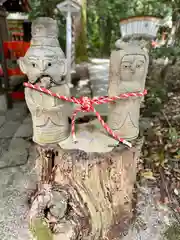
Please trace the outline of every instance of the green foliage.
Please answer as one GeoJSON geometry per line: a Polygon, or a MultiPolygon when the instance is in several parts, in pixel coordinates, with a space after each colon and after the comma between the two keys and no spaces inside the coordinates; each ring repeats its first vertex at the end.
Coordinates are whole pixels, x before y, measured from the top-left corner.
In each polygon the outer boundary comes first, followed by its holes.
{"type": "Polygon", "coordinates": [[[64,17],[57,9],[56,6],[57,4],[63,1],[64,0],[31,0],[30,3],[32,10],[29,15],[29,18],[32,20],[36,19],[38,17],[50,17],[56,19],[57,19],[58,23],[59,31],[59,35],[58,40],[59,38],[60,45],[63,51],[65,52],[66,40],[66,30],[65,25],[66,27],[66,21],[64,17]],[[55,14],[55,10],[56,8],[56,12],[55,14]]]}
{"type": "Polygon", "coordinates": [[[173,56],[174,57],[180,56],[180,48],[179,46],[175,46],[171,47],[162,46],[162,47],[155,49],[154,48],[151,52],[151,56],[154,58],[164,58],[168,57],[170,60],[173,56]]]}
{"type": "Polygon", "coordinates": [[[165,231],[164,236],[166,240],[180,240],[180,227],[178,223],[174,223],[170,226],[169,226],[167,230],[165,231]]]}
{"type": "Polygon", "coordinates": [[[90,0],[87,10],[88,16],[88,30],[89,50],[89,54],[93,56],[100,57],[109,56],[110,51],[114,46],[115,41],[120,37],[120,28],[119,23],[120,19],[126,18],[131,16],[150,15],[159,17],[163,17],[170,15],[171,11],[171,7],[169,7],[169,2],[164,1],[146,0],[133,0],[129,1],[125,0],[111,0],[113,1],[105,0],[90,0]]]}
{"type": "Polygon", "coordinates": [[[146,105],[148,106],[144,111],[143,115],[146,117],[150,117],[148,116],[159,114],[165,101],[167,100],[167,90],[165,86],[157,83],[156,85],[151,86],[150,91],[146,97],[146,105]]]}
{"type": "Polygon", "coordinates": [[[179,137],[178,134],[177,130],[175,129],[177,128],[170,127],[169,130],[169,138],[173,143],[177,141],[179,137]]]}
{"type": "Polygon", "coordinates": [[[86,5],[83,9],[82,7],[81,18],[81,27],[82,25],[80,33],[76,42],[76,62],[79,63],[85,61],[89,60],[88,59],[87,50],[87,42],[86,25],[86,5]]]}
{"type": "MultiPolygon", "coordinates": [[[[120,19],[126,18],[131,16],[150,15],[165,18],[171,16],[175,20],[179,19],[180,13],[180,0],[175,0],[171,1],[167,0],[133,0],[129,1],[125,0],[88,0],[86,4],[86,0],[81,0],[82,5],[83,3],[82,14],[83,18],[82,23],[82,31],[80,31],[80,35],[77,41],[76,49],[78,61],[87,60],[87,48],[89,56],[98,57],[109,57],[111,49],[114,48],[114,44],[117,39],[120,38],[120,28],[119,23],[120,19]],[[87,12],[87,21],[86,18],[86,10],[87,12]]],[[[64,17],[60,13],[56,14],[54,13],[57,3],[64,1],[62,0],[31,0],[32,10],[30,14],[30,18],[33,19],[40,16],[47,16],[57,18],[60,30],[59,38],[61,46],[65,51],[65,40],[66,36],[65,27],[66,23],[64,17]]],[[[156,49],[152,51],[152,56],[159,57],[170,57],[180,55],[180,48],[171,48],[161,47],[163,48],[156,49]]],[[[177,37],[179,42],[180,37],[177,37]]]]}
{"type": "Polygon", "coordinates": [[[30,0],[30,3],[32,10],[30,13],[30,19],[34,19],[38,17],[49,17],[53,18],[55,15],[54,10],[56,9],[56,5],[61,2],[63,1],[59,0],[30,0]]]}

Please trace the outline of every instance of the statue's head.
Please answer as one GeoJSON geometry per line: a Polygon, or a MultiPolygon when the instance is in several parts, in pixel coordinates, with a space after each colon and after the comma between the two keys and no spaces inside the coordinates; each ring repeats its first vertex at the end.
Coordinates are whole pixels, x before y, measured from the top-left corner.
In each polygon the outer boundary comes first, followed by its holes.
{"type": "Polygon", "coordinates": [[[64,54],[59,45],[58,38],[57,40],[58,30],[56,21],[50,18],[39,18],[33,22],[32,27],[32,36],[31,45],[24,57],[19,59],[20,68],[23,73],[27,75],[30,83],[35,84],[35,83],[43,87],[49,88],[54,85],[58,85],[63,82],[63,78],[66,74],[67,68],[66,60],[64,54]]]}
{"type": "Polygon", "coordinates": [[[133,43],[128,43],[120,41],[122,42],[116,42],[116,48],[117,46],[118,50],[113,52],[111,56],[110,81],[114,82],[114,84],[117,84],[122,90],[123,91],[142,91],[144,87],[148,68],[149,60],[149,58],[148,53],[144,47],[144,44],[135,42],[133,43]]]}
{"type": "Polygon", "coordinates": [[[140,79],[144,78],[144,74],[146,70],[146,64],[147,60],[144,54],[138,53],[133,53],[133,50],[132,52],[128,54],[127,51],[124,55],[121,60],[120,67],[120,77],[122,81],[132,81],[137,79],[141,80],[140,79]]]}

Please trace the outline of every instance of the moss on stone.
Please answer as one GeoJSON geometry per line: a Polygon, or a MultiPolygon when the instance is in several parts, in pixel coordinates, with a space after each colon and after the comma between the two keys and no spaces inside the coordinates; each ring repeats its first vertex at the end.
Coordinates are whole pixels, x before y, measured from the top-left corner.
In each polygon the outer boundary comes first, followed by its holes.
{"type": "Polygon", "coordinates": [[[36,240],[53,240],[53,237],[51,231],[48,227],[47,223],[45,222],[46,221],[40,218],[36,218],[35,220],[34,218],[30,224],[30,230],[33,236],[36,240]]]}

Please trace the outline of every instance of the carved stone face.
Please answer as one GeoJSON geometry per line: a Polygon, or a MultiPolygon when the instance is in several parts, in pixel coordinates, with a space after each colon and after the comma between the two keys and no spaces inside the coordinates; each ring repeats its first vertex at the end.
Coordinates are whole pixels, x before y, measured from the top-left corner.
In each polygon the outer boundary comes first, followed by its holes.
{"type": "MultiPolygon", "coordinates": [[[[110,66],[109,85],[108,94],[110,97],[118,95],[122,93],[135,92],[140,92],[144,91],[146,77],[148,68],[149,58],[148,53],[146,50],[135,44],[131,46],[129,43],[125,43],[120,50],[114,51],[112,52],[110,62],[110,66]]],[[[123,138],[131,140],[137,138],[139,133],[139,114],[140,104],[143,98],[144,97],[134,97],[130,98],[117,100],[115,104],[109,104],[108,124],[113,131],[119,136],[123,138]]]]}
{"type": "Polygon", "coordinates": [[[130,54],[132,55],[125,55],[122,59],[120,67],[120,77],[122,81],[131,81],[129,82],[135,81],[142,80],[140,79],[144,78],[144,74],[146,70],[146,60],[144,56],[142,55],[130,54]]]}
{"type": "Polygon", "coordinates": [[[124,49],[117,50],[112,52],[110,62],[109,84],[109,94],[112,96],[119,95],[117,94],[128,92],[134,92],[143,91],[144,89],[146,76],[147,74],[149,59],[148,54],[145,50],[138,46],[134,45],[135,46],[130,46],[126,44],[128,46],[124,46],[124,49]]]}
{"type": "Polygon", "coordinates": [[[57,48],[54,49],[38,47],[31,47],[28,51],[24,58],[21,58],[19,61],[21,70],[28,76],[29,82],[30,82],[34,84],[35,83],[43,87],[48,88],[55,85],[61,84],[62,78],[66,73],[67,70],[66,65],[66,59],[62,56],[62,52],[57,48]]]}

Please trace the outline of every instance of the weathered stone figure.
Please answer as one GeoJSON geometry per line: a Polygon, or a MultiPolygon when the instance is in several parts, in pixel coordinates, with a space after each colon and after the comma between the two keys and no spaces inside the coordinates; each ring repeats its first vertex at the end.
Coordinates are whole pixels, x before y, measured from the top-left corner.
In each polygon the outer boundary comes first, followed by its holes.
{"type": "MultiPolygon", "coordinates": [[[[61,49],[57,38],[58,32],[56,21],[50,18],[38,18],[32,25],[32,36],[31,45],[24,58],[19,59],[20,67],[23,73],[27,74],[30,83],[39,85],[52,91],[67,96],[71,95],[69,89],[63,78],[66,74],[67,69],[65,56],[61,49]]],[[[56,98],[44,94],[40,94],[39,92],[26,88],[25,91],[25,96],[28,107],[32,115],[33,125],[33,141],[41,145],[57,143],[67,138],[70,132],[68,118],[70,108],[69,104],[56,98]]]]}
{"type": "MultiPolygon", "coordinates": [[[[112,52],[110,60],[110,64],[109,85],[108,93],[110,97],[118,95],[122,93],[135,92],[143,92],[144,90],[146,77],[148,69],[149,60],[148,51],[144,48],[145,42],[127,42],[117,41],[116,46],[118,50],[112,52]]],[[[144,97],[132,97],[130,98],[122,99],[118,100],[114,103],[109,105],[108,123],[112,130],[114,130],[116,134],[123,138],[130,140],[137,138],[139,133],[139,116],[140,104],[143,98],[144,97]]]]}

